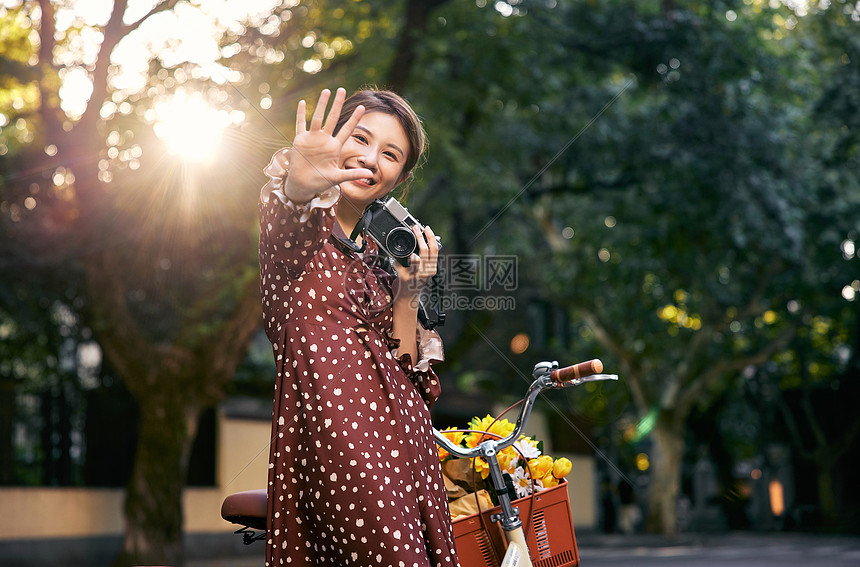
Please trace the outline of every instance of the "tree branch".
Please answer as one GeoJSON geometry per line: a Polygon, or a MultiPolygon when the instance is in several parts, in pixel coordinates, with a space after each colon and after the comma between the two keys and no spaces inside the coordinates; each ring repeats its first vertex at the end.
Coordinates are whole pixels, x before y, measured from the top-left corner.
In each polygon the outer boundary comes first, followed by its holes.
{"type": "Polygon", "coordinates": [[[55,14],[53,4],[50,0],[39,0],[39,5],[41,12],[40,33],[39,62],[42,66],[47,65],[54,69],[53,56],[53,51],[56,45],[55,34],[55,14]]]}
{"type": "Polygon", "coordinates": [[[785,424],[793,441],[793,445],[803,459],[808,460],[814,460],[814,451],[809,451],[804,448],[798,426],[793,414],[784,399],[779,395],[777,405],[783,418],[785,424]]]}
{"type": "Polygon", "coordinates": [[[110,361],[124,378],[130,389],[134,389],[134,381],[145,374],[144,368],[159,358],[159,353],[145,337],[137,325],[135,318],[129,310],[126,300],[126,287],[115,277],[117,261],[109,257],[110,252],[102,250],[91,253],[84,258],[84,262],[91,306],[94,316],[91,320],[101,322],[101,328],[94,328],[100,344],[105,350],[110,361]],[[135,345],[135,349],[129,349],[127,345],[135,345]],[[134,352],[134,356],[128,356],[130,352],[134,352]]]}
{"type": "Polygon", "coordinates": [[[721,359],[700,374],[698,379],[694,378],[686,385],[678,399],[676,406],[682,408],[691,408],[706,389],[721,377],[728,373],[737,372],[748,366],[760,365],[770,360],[777,351],[785,348],[797,332],[797,324],[791,324],[777,337],[758,351],[743,357],[728,359],[721,359]]]}
{"type": "Polygon", "coordinates": [[[85,112],[81,119],[81,123],[86,125],[89,130],[93,129],[99,115],[103,101],[107,96],[107,79],[111,53],[118,43],[124,36],[122,29],[122,19],[127,6],[127,0],[115,0],[112,12],[104,29],[104,36],[92,74],[93,86],[93,91],[85,112]]]}
{"type": "Polygon", "coordinates": [[[213,403],[223,398],[224,384],[233,378],[237,366],[246,353],[248,344],[255,331],[261,327],[262,320],[259,277],[249,279],[232,315],[224,323],[219,330],[214,341],[208,345],[212,354],[209,358],[212,364],[209,372],[212,379],[207,384],[204,400],[213,403]]]}
{"type": "Polygon", "coordinates": [[[107,95],[107,80],[111,54],[118,43],[130,33],[138,29],[142,23],[155,14],[172,9],[181,0],[166,0],[159,3],[140,19],[128,25],[123,25],[123,18],[127,8],[128,0],[115,0],[112,12],[104,30],[104,38],[100,47],[99,54],[93,72],[93,93],[82,121],[94,121],[100,110],[102,101],[107,95]]]}
{"type": "MultiPolygon", "coordinates": [[[[173,9],[181,0],[163,0],[137,21],[122,27],[123,36],[127,35],[138,28],[145,21],[156,14],[173,9]]],[[[124,5],[127,0],[121,0],[124,5]]]]}
{"type": "Polygon", "coordinates": [[[39,0],[39,5],[42,13],[40,31],[39,62],[38,85],[41,104],[38,111],[46,131],[46,136],[52,143],[58,141],[58,135],[62,133],[62,112],[57,103],[56,91],[48,88],[48,83],[56,73],[56,66],[53,60],[53,51],[56,46],[55,33],[55,13],[53,3],[48,0],[39,0]]]}
{"type": "Polygon", "coordinates": [[[630,386],[633,398],[639,411],[644,414],[650,407],[645,395],[641,378],[641,370],[637,368],[629,354],[621,345],[621,341],[613,336],[606,325],[601,322],[599,317],[593,311],[579,307],[584,320],[594,333],[599,343],[618,359],[622,374],[628,377],[627,382],[630,386]]]}
{"type": "Polygon", "coordinates": [[[694,361],[699,360],[702,356],[702,352],[705,348],[715,333],[711,328],[704,326],[701,330],[696,332],[691,340],[677,369],[680,383],[685,383],[689,381],[692,374],[697,371],[694,368],[694,361]]]}
{"type": "Polygon", "coordinates": [[[406,8],[406,15],[404,25],[401,31],[395,56],[386,78],[388,86],[395,91],[402,91],[405,87],[409,77],[412,65],[416,57],[415,48],[416,39],[426,30],[428,18],[431,11],[444,4],[450,0],[408,0],[406,8]]]}

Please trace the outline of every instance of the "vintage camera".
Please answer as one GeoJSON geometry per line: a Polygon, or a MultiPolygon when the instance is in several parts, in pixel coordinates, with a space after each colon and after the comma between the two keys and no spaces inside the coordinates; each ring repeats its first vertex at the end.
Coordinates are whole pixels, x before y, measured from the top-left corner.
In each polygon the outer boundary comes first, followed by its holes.
{"type": "Polygon", "coordinates": [[[366,208],[360,226],[365,223],[363,227],[367,235],[373,239],[386,254],[404,266],[409,266],[409,256],[418,250],[418,244],[412,228],[417,225],[423,235],[424,226],[416,219],[392,196],[384,201],[377,199],[366,208]]]}
{"type": "MultiPolygon", "coordinates": [[[[423,234],[424,226],[414,217],[393,196],[384,201],[378,199],[367,206],[350,239],[354,241],[360,233],[370,237],[388,257],[408,268],[410,255],[418,250],[418,244],[412,227],[417,226],[421,232],[421,236],[426,239],[423,234]]],[[[427,329],[431,329],[438,325],[444,325],[446,315],[438,308],[443,292],[443,277],[437,265],[437,272],[422,292],[418,309],[418,317],[421,324],[427,329]]]]}

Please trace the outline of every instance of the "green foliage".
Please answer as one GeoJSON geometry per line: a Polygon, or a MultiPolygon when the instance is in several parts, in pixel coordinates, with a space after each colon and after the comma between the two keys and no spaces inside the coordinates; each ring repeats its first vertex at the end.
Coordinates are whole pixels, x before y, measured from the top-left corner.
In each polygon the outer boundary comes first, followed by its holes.
{"type": "Polygon", "coordinates": [[[831,244],[847,235],[858,209],[849,207],[838,222],[822,223],[816,212],[827,190],[809,183],[848,169],[827,170],[802,142],[817,126],[812,115],[822,75],[797,74],[809,68],[807,56],[792,46],[798,39],[776,25],[790,16],[785,8],[676,3],[668,12],[660,5],[519,2],[520,15],[504,17],[490,6],[451,5],[437,11],[413,79],[414,98],[428,117],[432,153],[424,173],[436,195],[429,214],[461,251],[502,250],[522,254],[520,271],[546,298],[575,312],[590,311],[608,328],[621,353],[650,369],[645,380],[654,382],[650,396],[659,397],[661,377],[676,372],[694,337],[705,332],[712,338],[694,362],[699,371],[720,357],[747,356],[763,348],[798,314],[792,311],[809,275],[838,263],[838,248],[830,247],[827,261],[818,247],[820,228],[832,232],[831,244]],[[667,305],[682,313],[683,324],[660,317],[667,305]],[[450,218],[459,218],[465,227],[445,226],[450,218]]]}
{"type": "MultiPolygon", "coordinates": [[[[843,299],[842,288],[856,280],[856,257],[843,257],[842,244],[856,242],[860,217],[856,171],[857,25],[846,2],[802,16],[764,3],[512,2],[519,12],[505,17],[493,5],[450,4],[435,12],[409,92],[427,119],[432,152],[424,173],[428,193],[416,190],[422,213],[457,253],[517,253],[522,297],[532,297],[570,312],[576,333],[551,354],[564,361],[598,355],[630,386],[630,409],[639,420],[659,409],[658,423],[682,424],[693,407],[707,408],[748,367],[757,367],[788,349],[791,337],[824,336],[807,331],[825,321],[834,328],[814,348],[820,378],[841,370],[823,362],[836,360],[857,331],[851,303],[843,299]]],[[[525,326],[495,313],[496,330],[488,335],[500,343],[525,326]]]]}

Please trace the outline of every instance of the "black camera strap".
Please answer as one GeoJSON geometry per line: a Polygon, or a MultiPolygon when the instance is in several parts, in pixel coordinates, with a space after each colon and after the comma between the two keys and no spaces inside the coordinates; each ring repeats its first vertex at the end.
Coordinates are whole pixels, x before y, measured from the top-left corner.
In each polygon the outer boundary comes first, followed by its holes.
{"type": "Polygon", "coordinates": [[[362,252],[366,246],[365,230],[370,223],[371,222],[373,213],[372,208],[368,207],[364,212],[355,226],[349,237],[354,245],[358,236],[362,236],[363,243],[361,249],[362,252]]]}
{"type": "Polygon", "coordinates": [[[367,247],[367,241],[364,233],[370,221],[370,212],[366,210],[348,238],[341,237],[333,231],[331,236],[350,250],[357,253],[363,253],[367,247]],[[362,238],[362,245],[357,244],[357,239],[360,235],[362,238]]]}

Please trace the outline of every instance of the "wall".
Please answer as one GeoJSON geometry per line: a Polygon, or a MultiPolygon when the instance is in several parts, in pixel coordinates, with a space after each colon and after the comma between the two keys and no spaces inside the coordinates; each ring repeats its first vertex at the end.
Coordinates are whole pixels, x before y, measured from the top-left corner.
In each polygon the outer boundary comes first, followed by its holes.
{"type": "MultiPolygon", "coordinates": [[[[27,551],[15,551],[19,549],[32,549],[33,540],[53,542],[49,547],[64,551],[70,549],[71,542],[91,540],[90,547],[105,547],[102,541],[110,541],[113,548],[123,531],[123,491],[118,489],[72,488],[53,488],[49,487],[21,488],[0,488],[0,563],[5,564],[18,553],[32,555],[27,551]]],[[[218,418],[218,470],[216,476],[217,488],[187,488],[184,495],[185,525],[188,535],[224,534],[234,531],[234,527],[220,518],[220,508],[223,497],[233,492],[266,487],[268,453],[271,425],[267,419],[229,417],[220,411],[218,418]]],[[[594,458],[580,455],[567,455],[573,463],[573,471],[568,478],[573,520],[576,529],[593,528],[597,523],[594,458]]],[[[547,440],[540,415],[532,414],[533,434],[547,440]]],[[[94,565],[98,563],[83,561],[82,565],[94,565]]]]}
{"type": "MultiPolygon", "coordinates": [[[[116,489],[33,487],[0,487],[0,545],[6,540],[103,536],[120,535],[123,531],[123,490],[116,489]]],[[[271,426],[269,420],[230,418],[219,414],[217,488],[187,488],[184,494],[186,532],[231,532],[235,529],[220,517],[221,502],[227,494],[244,490],[266,487],[268,451],[271,426]]]]}

